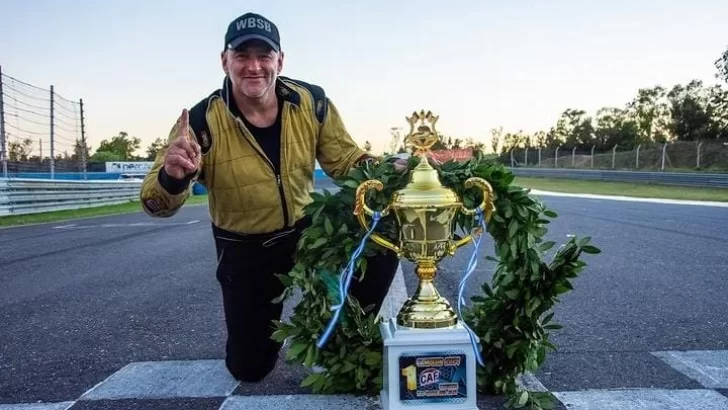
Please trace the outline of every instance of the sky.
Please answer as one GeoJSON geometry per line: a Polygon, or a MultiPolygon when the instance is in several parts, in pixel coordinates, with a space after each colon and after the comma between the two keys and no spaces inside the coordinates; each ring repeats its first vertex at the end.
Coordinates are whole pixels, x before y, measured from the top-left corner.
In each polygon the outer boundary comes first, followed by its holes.
{"type": "Polygon", "coordinates": [[[0,65],[4,74],[42,88],[54,85],[55,93],[71,101],[84,101],[86,135],[93,152],[101,141],[123,131],[142,140],[142,150],[157,137],[165,137],[183,108],[192,106],[223,84],[220,53],[227,24],[248,10],[261,13],[278,25],[285,58],[282,74],[322,86],[340,111],[352,137],[361,144],[369,140],[377,153],[389,145],[391,127],[407,128],[405,117],[424,108],[440,116],[437,129],[445,135],[488,142],[491,128],[503,127],[504,132],[548,130],[566,108],[581,108],[593,116],[601,106],[624,106],[641,87],[670,86],[699,78],[710,85],[716,82],[714,62],[728,46],[727,0],[641,0],[459,1],[370,1],[362,3],[326,1],[190,1],[4,0],[0,28],[0,65]]]}

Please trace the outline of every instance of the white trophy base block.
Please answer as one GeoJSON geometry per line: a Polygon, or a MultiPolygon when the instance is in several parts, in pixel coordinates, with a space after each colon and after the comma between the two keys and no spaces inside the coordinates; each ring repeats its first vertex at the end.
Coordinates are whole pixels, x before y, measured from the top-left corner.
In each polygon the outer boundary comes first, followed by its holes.
{"type": "Polygon", "coordinates": [[[477,360],[467,331],[459,321],[454,327],[435,329],[416,329],[399,326],[393,317],[386,322],[380,322],[380,329],[384,346],[383,369],[383,388],[380,394],[381,403],[384,410],[422,409],[435,410],[477,410],[476,371],[477,360]]]}

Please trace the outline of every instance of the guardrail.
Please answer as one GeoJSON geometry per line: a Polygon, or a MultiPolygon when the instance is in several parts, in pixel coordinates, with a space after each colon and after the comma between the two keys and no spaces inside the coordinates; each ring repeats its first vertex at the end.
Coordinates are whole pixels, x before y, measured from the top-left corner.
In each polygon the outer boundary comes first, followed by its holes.
{"type": "Polygon", "coordinates": [[[666,185],[720,188],[728,188],[728,173],[722,174],[718,173],[664,172],[639,171],[600,170],[582,169],[536,168],[509,167],[515,176],[579,179],[626,182],[652,183],[666,185]]]}
{"type": "Polygon", "coordinates": [[[93,180],[84,181],[72,180],[24,179],[6,179],[0,178],[0,216],[28,214],[64,210],[68,210],[123,203],[138,199],[141,181],[115,181],[93,180]]]}

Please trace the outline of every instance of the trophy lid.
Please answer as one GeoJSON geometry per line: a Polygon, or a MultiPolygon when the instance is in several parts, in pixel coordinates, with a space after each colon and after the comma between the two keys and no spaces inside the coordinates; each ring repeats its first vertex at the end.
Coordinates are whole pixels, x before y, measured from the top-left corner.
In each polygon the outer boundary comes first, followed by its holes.
{"type": "Polygon", "coordinates": [[[431,147],[438,142],[439,138],[435,129],[435,124],[439,117],[433,115],[429,110],[426,114],[422,109],[420,113],[414,112],[407,120],[410,125],[410,133],[404,140],[415,148],[415,155],[420,158],[420,163],[411,171],[409,182],[406,187],[394,193],[392,207],[397,208],[405,208],[415,206],[425,206],[438,207],[459,205],[460,201],[454,191],[442,185],[437,172],[429,163],[428,156],[431,147]],[[415,131],[415,124],[419,120],[422,124],[415,131]],[[430,125],[424,124],[429,121],[430,125]]]}

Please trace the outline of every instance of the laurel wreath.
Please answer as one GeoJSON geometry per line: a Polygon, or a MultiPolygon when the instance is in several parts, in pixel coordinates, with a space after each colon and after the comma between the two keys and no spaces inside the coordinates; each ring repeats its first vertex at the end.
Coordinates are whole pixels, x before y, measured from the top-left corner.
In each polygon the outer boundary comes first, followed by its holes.
{"type": "MultiPolygon", "coordinates": [[[[482,199],[477,190],[464,187],[469,177],[481,177],[492,185],[496,210],[487,226],[487,232],[494,241],[494,254],[484,257],[497,265],[491,281],[480,284],[481,292],[472,297],[462,318],[478,336],[485,365],[477,368],[479,393],[507,396],[506,406],[516,408],[528,405],[536,410],[554,408],[554,397],[549,393],[524,390],[517,382],[517,376],[527,372],[535,373],[544,361],[548,352],[557,349],[548,338],[561,326],[552,322],[553,308],[561,295],[573,289],[572,282],[587,265],[581,258],[584,253],[596,254],[601,251],[590,243],[590,238],[571,237],[556,249],[556,241],[546,241],[547,225],[558,215],[523,188],[512,184],[515,176],[503,166],[477,156],[465,162],[448,161],[437,168],[442,184],[454,190],[467,208],[474,208],[482,199]],[[548,251],[554,252],[547,263],[548,251]]],[[[383,346],[376,313],[361,306],[350,295],[334,332],[322,350],[315,345],[332,314],[330,307],[336,303],[339,275],[365,233],[353,214],[356,188],[364,181],[374,179],[381,181],[384,187],[381,191],[372,190],[367,202],[372,209],[384,209],[394,192],[405,187],[411,170],[418,164],[418,158],[411,158],[408,171],[398,174],[388,160],[377,164],[363,164],[335,182],[340,189],[336,192],[311,193],[313,201],[305,208],[313,222],[299,240],[294,268],[287,275],[278,275],[286,287],[279,303],[298,290],[303,298],[294,308],[289,322],[277,321],[273,338],[278,341],[290,339],[285,361],[310,368],[315,365],[325,368],[324,372],[311,372],[300,385],[318,394],[360,394],[377,395],[382,387],[383,346]]],[[[396,244],[398,234],[395,217],[382,218],[375,231],[396,244]]],[[[475,224],[472,217],[461,214],[456,217],[456,230],[469,233],[475,224]]],[[[363,255],[383,254],[384,248],[368,240],[363,255]]],[[[366,260],[360,257],[355,264],[360,275],[366,270],[366,260]]]]}

